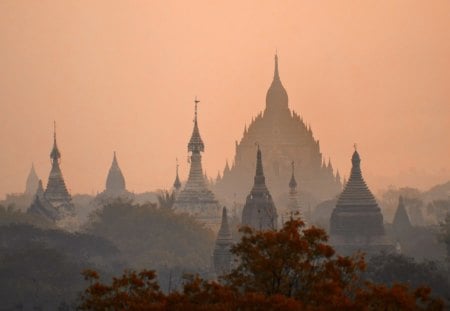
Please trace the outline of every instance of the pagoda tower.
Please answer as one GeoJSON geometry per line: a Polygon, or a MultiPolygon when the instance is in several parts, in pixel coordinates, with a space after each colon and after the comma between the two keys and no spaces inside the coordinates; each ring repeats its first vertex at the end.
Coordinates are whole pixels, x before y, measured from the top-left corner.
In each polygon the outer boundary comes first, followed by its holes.
{"type": "Polygon", "coordinates": [[[32,164],[30,171],[27,178],[26,183],[25,194],[29,196],[33,196],[35,194],[38,187],[39,181],[39,179],[36,173],[34,166],[34,164],[32,164]]]}
{"type": "Polygon", "coordinates": [[[96,201],[100,201],[104,203],[105,199],[106,201],[113,200],[119,198],[133,198],[133,194],[129,192],[126,188],[126,184],[124,176],[119,166],[115,150],[113,154],[113,159],[106,179],[105,190],[96,197],[96,201]]]}
{"type": "Polygon", "coordinates": [[[289,184],[289,192],[288,196],[287,213],[284,218],[286,218],[282,221],[286,221],[292,218],[293,219],[302,219],[304,222],[303,215],[298,198],[297,186],[297,182],[295,178],[295,172],[294,174],[295,169],[294,162],[292,162],[292,171],[291,178],[289,184]]]}
{"type": "Polygon", "coordinates": [[[174,205],[174,209],[181,212],[186,212],[194,216],[200,222],[205,224],[216,232],[218,230],[221,222],[220,211],[220,206],[213,193],[207,186],[207,184],[204,178],[201,160],[201,153],[204,152],[205,147],[199,131],[197,116],[197,108],[199,101],[195,98],[195,111],[193,131],[188,146],[188,152],[190,152],[190,169],[188,179],[183,189],[176,198],[174,205]]]}
{"type": "Polygon", "coordinates": [[[232,234],[229,228],[227,213],[227,209],[223,206],[221,225],[216,239],[213,257],[214,268],[217,276],[221,276],[230,272],[232,267],[232,258],[231,248],[233,244],[232,234]]]}
{"type": "Polygon", "coordinates": [[[176,165],[176,176],[175,180],[173,184],[173,191],[177,194],[178,194],[182,186],[182,185],[179,178],[179,172],[178,174],[179,167],[178,160],[177,158],[176,165]]]}
{"type": "MultiPolygon", "coordinates": [[[[56,135],[56,131],[54,128],[54,138],[53,147],[50,155],[52,166],[48,180],[47,186],[42,195],[37,195],[33,203],[28,210],[31,212],[36,212],[39,214],[45,215],[54,221],[63,219],[68,216],[75,216],[74,207],[71,196],[68,191],[60,168],[60,161],[61,155],[57,146],[56,135]],[[40,206],[34,206],[37,200],[40,206]]],[[[37,194],[43,191],[42,187],[38,187],[37,194]]]]}
{"type": "Polygon", "coordinates": [[[315,139],[310,126],[305,123],[300,115],[289,109],[289,100],[287,92],[281,81],[277,55],[275,55],[275,64],[273,78],[266,95],[266,102],[264,112],[259,114],[253,119],[249,126],[245,126],[242,138],[235,143],[235,153],[234,160],[230,164],[226,163],[221,180],[215,185],[215,191],[231,203],[236,193],[236,199],[241,202],[245,201],[246,194],[245,189],[251,188],[251,180],[255,169],[254,152],[254,144],[259,144],[264,151],[264,165],[269,187],[278,206],[284,201],[288,193],[286,182],[291,174],[291,160],[300,164],[295,167],[296,172],[301,174],[303,180],[299,180],[302,197],[307,205],[314,205],[322,201],[336,196],[341,190],[341,183],[337,180],[330,161],[328,165],[322,166],[324,159],[320,150],[319,140],[315,139]]]}
{"type": "Polygon", "coordinates": [[[257,230],[275,230],[277,226],[278,217],[276,208],[271,195],[265,183],[265,179],[262,162],[262,155],[259,145],[258,147],[257,154],[256,171],[254,179],[254,184],[251,190],[250,194],[248,194],[242,213],[242,224],[253,228],[257,230]]]}
{"type": "Polygon", "coordinates": [[[398,205],[393,221],[393,228],[397,235],[407,234],[412,229],[412,225],[408,216],[408,214],[405,207],[403,198],[404,197],[400,196],[398,205]]]}
{"type": "Polygon", "coordinates": [[[341,254],[351,254],[359,250],[371,254],[384,250],[389,251],[393,251],[393,246],[386,237],[383,222],[383,216],[375,198],[367,186],[362,176],[360,165],[361,160],[355,145],[355,150],[352,157],[352,167],[350,177],[338,199],[330,220],[330,230],[331,242],[341,254]]]}

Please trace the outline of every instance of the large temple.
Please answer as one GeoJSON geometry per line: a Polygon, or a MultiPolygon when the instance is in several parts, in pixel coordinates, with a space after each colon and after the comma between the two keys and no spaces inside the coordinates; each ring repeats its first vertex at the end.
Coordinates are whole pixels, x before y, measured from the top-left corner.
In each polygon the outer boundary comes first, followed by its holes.
{"type": "Polygon", "coordinates": [[[237,140],[234,160],[230,168],[227,162],[221,178],[217,181],[215,189],[221,196],[230,201],[236,194],[236,199],[242,202],[246,196],[246,191],[251,185],[251,179],[255,168],[254,153],[254,144],[259,144],[264,151],[264,165],[269,186],[276,202],[282,201],[287,193],[286,182],[291,174],[291,162],[295,161],[296,165],[295,170],[302,178],[299,182],[303,197],[309,205],[313,205],[323,200],[328,199],[338,194],[342,190],[339,175],[334,173],[330,160],[326,165],[320,150],[319,141],[314,138],[311,127],[306,125],[300,115],[289,109],[288,102],[288,95],[280,80],[277,55],[275,55],[275,67],[273,80],[266,96],[266,106],[264,112],[259,114],[244,130],[243,136],[238,144],[237,140]]]}
{"type": "Polygon", "coordinates": [[[114,152],[113,157],[112,163],[108,173],[105,186],[105,190],[99,194],[96,198],[97,201],[107,201],[113,199],[119,198],[128,199],[132,199],[134,195],[126,189],[126,185],[124,176],[119,166],[117,159],[116,152],[114,152]]]}
{"type": "Polygon", "coordinates": [[[188,179],[183,189],[178,193],[174,204],[174,208],[176,211],[188,213],[192,215],[199,221],[215,231],[218,231],[221,221],[221,211],[219,203],[212,191],[208,187],[203,172],[201,159],[202,157],[201,153],[204,152],[205,146],[199,132],[197,116],[197,105],[199,102],[196,98],[195,103],[195,108],[194,127],[188,146],[188,152],[191,152],[190,161],[190,169],[188,179]]]}
{"type": "Polygon", "coordinates": [[[246,202],[243,209],[242,216],[242,225],[248,226],[258,230],[273,230],[277,229],[278,220],[278,216],[276,208],[271,195],[266,185],[262,161],[262,154],[258,145],[257,155],[256,170],[254,178],[254,183],[250,192],[247,196],[246,202]]]}
{"type": "Polygon", "coordinates": [[[331,242],[335,247],[339,253],[347,255],[352,254],[357,251],[362,251],[369,254],[373,254],[382,251],[393,251],[393,245],[389,242],[385,232],[383,221],[383,216],[377,202],[363,179],[360,164],[361,160],[359,154],[355,148],[352,158],[352,167],[350,177],[338,199],[330,219],[330,232],[331,242]]]}
{"type": "Polygon", "coordinates": [[[31,213],[35,213],[50,219],[50,220],[57,221],[75,214],[71,196],[67,189],[60,167],[60,161],[61,155],[57,146],[56,135],[56,130],[54,133],[54,138],[53,147],[50,155],[52,166],[48,180],[46,189],[44,190],[41,182],[40,182],[33,202],[28,211],[31,213]]]}

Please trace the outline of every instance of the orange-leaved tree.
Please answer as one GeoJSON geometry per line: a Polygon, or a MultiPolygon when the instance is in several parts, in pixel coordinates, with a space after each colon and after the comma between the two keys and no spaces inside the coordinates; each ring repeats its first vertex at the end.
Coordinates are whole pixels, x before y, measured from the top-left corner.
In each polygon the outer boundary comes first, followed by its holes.
{"type": "Polygon", "coordinates": [[[247,227],[241,229],[243,236],[240,242],[232,248],[236,261],[235,268],[227,275],[223,276],[220,283],[195,277],[186,280],[182,290],[165,295],[159,289],[153,272],[146,271],[142,273],[128,272],[122,278],[114,279],[112,285],[104,285],[98,282],[98,275],[93,272],[88,272],[84,275],[92,281],[82,297],[81,309],[90,310],[229,310],[443,310],[442,301],[430,297],[430,289],[423,287],[413,290],[402,284],[396,284],[391,287],[363,281],[360,276],[365,267],[365,262],[361,253],[350,257],[337,256],[334,250],[327,242],[327,235],[323,230],[315,227],[306,228],[301,220],[290,220],[278,231],[257,231],[247,227]]]}

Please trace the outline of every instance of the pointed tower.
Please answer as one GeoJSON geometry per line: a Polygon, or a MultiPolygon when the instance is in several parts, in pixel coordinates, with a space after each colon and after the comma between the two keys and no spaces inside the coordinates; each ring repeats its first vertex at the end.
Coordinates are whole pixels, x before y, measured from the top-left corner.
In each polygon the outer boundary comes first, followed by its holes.
{"type": "Polygon", "coordinates": [[[278,217],[276,208],[271,195],[265,183],[265,179],[262,162],[262,154],[258,145],[257,156],[256,171],[254,179],[254,184],[250,193],[247,197],[245,205],[243,209],[242,218],[242,224],[258,230],[273,230],[277,228],[277,219],[278,217]]]}
{"type": "Polygon", "coordinates": [[[204,152],[205,147],[199,131],[197,116],[197,106],[199,102],[196,98],[195,101],[195,106],[194,127],[188,146],[188,152],[190,152],[190,169],[188,179],[183,189],[177,197],[174,206],[175,210],[189,213],[197,218],[200,222],[205,224],[212,229],[217,231],[220,225],[220,206],[213,193],[208,188],[204,177],[201,160],[201,153],[204,152]]]}
{"type": "Polygon", "coordinates": [[[34,200],[27,212],[40,215],[45,217],[52,221],[59,223],[60,220],[71,218],[72,220],[75,215],[74,207],[71,196],[67,190],[60,167],[60,161],[61,155],[57,145],[55,127],[54,130],[54,136],[53,147],[50,155],[52,166],[45,191],[44,191],[41,180],[39,181],[34,200]]]}
{"type": "Polygon", "coordinates": [[[275,62],[274,75],[273,80],[267,92],[266,97],[266,103],[265,114],[270,113],[289,112],[288,101],[288,96],[287,92],[281,82],[279,74],[278,63],[278,56],[276,53],[275,58],[275,62]]]}
{"type": "Polygon", "coordinates": [[[216,239],[213,257],[215,271],[217,276],[220,276],[228,273],[231,271],[232,263],[232,259],[231,248],[233,244],[233,241],[230,229],[229,229],[227,213],[227,209],[223,206],[222,214],[221,225],[216,239]]]}
{"type": "Polygon", "coordinates": [[[59,150],[57,146],[56,133],[56,129],[54,129],[54,138],[53,147],[50,155],[52,166],[47,185],[44,195],[45,200],[53,206],[59,213],[59,217],[64,217],[67,213],[72,214],[74,213],[71,195],[69,193],[66,186],[60,167],[60,161],[61,155],[59,150]]]}
{"type": "Polygon", "coordinates": [[[25,192],[26,195],[33,196],[35,193],[38,187],[39,179],[36,173],[34,166],[34,164],[32,164],[30,171],[27,178],[25,192]]]}
{"type": "Polygon", "coordinates": [[[127,199],[133,199],[135,196],[126,189],[126,184],[124,176],[122,172],[118,163],[117,156],[116,152],[114,150],[113,154],[113,158],[106,180],[105,186],[105,190],[97,195],[95,199],[95,204],[102,205],[118,198],[127,199]]]}
{"type": "Polygon", "coordinates": [[[403,198],[404,197],[400,196],[398,205],[393,221],[393,227],[397,235],[407,234],[412,228],[412,226],[405,207],[403,198]]]}
{"type": "Polygon", "coordinates": [[[349,179],[343,191],[340,195],[331,216],[330,223],[330,227],[331,243],[335,246],[337,250],[343,254],[351,254],[358,250],[370,253],[374,253],[382,250],[393,251],[393,245],[388,242],[385,232],[383,222],[383,216],[375,198],[367,186],[362,176],[360,165],[361,160],[355,146],[355,150],[352,157],[352,167],[349,179]]]}
{"type": "Polygon", "coordinates": [[[112,163],[110,168],[108,174],[106,181],[106,185],[105,192],[111,195],[118,196],[122,194],[127,191],[126,188],[125,179],[120,168],[117,160],[117,156],[115,151],[114,150],[112,163]]]}
{"type": "Polygon", "coordinates": [[[298,200],[297,183],[295,177],[295,166],[293,161],[292,164],[292,171],[291,178],[289,184],[288,205],[288,209],[287,210],[288,214],[285,220],[286,221],[292,218],[293,219],[302,219],[304,222],[303,215],[303,214],[301,210],[301,207],[298,200]]]}
{"type": "Polygon", "coordinates": [[[174,180],[173,186],[175,193],[178,193],[181,188],[182,185],[179,178],[178,168],[179,170],[178,158],[176,161],[176,175],[175,182],[174,180]]]}

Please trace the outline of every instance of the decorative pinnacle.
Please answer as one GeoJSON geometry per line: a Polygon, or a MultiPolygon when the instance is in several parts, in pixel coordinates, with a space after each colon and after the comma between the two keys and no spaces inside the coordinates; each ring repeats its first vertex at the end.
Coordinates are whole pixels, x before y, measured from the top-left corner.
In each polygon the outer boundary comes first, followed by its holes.
{"type": "Polygon", "coordinates": [[[354,148],[356,152],[357,150],[357,143],[354,143],[354,148]]]}
{"type": "Polygon", "coordinates": [[[195,101],[194,99],[195,107],[195,122],[197,121],[197,117],[198,103],[201,101],[197,99],[197,96],[195,96],[195,101]]]}

